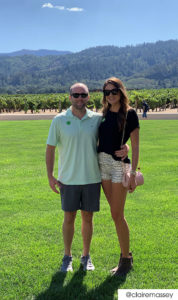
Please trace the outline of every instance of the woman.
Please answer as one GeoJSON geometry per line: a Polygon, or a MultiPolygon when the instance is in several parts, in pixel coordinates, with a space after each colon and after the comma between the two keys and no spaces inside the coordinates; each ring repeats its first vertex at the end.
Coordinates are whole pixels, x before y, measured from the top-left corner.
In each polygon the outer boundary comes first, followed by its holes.
{"type": "Polygon", "coordinates": [[[112,270],[118,276],[127,274],[132,267],[133,261],[132,253],[129,250],[129,230],[128,225],[124,216],[124,209],[127,193],[127,189],[123,187],[122,183],[123,173],[123,168],[130,169],[130,161],[127,156],[122,162],[121,157],[121,145],[126,143],[129,138],[131,139],[132,157],[131,173],[128,190],[132,193],[136,187],[135,177],[139,153],[139,121],[136,113],[129,105],[129,100],[123,84],[119,78],[111,77],[104,83],[103,90],[103,120],[99,129],[99,144],[98,148],[103,190],[110,206],[112,218],[115,224],[117,234],[120,246],[121,252],[119,263],[117,267],[112,270]],[[123,131],[125,131],[124,137],[123,135],[123,131]],[[122,136],[123,138],[123,143],[122,143],[122,136]]]}

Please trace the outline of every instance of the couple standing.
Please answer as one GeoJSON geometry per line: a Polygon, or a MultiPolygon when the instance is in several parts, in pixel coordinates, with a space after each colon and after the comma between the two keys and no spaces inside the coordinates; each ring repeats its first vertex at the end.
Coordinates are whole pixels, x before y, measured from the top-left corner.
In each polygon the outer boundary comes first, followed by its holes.
{"type": "Polygon", "coordinates": [[[58,188],[60,189],[62,208],[64,211],[63,234],[64,246],[64,255],[61,268],[61,272],[72,271],[72,256],[71,249],[74,232],[74,226],[77,210],[81,210],[82,225],[83,251],[81,258],[81,262],[84,270],[94,270],[94,266],[91,260],[90,254],[90,246],[93,230],[93,212],[99,211],[100,185],[102,181],[102,187],[110,207],[112,218],[115,224],[121,252],[118,266],[111,271],[117,276],[124,275],[128,273],[132,267],[133,261],[132,254],[129,249],[129,229],[124,216],[124,209],[127,191],[122,185],[123,169],[123,161],[126,168],[130,168],[130,161],[127,156],[128,152],[127,139],[131,139],[132,156],[131,173],[128,191],[133,192],[136,187],[135,177],[139,153],[139,122],[136,112],[129,106],[129,102],[127,94],[123,84],[118,78],[111,77],[104,83],[103,90],[103,111],[102,115],[89,110],[86,107],[89,97],[89,91],[87,86],[82,83],[76,83],[70,89],[70,95],[71,107],[66,111],[59,114],[53,119],[49,132],[46,151],[46,161],[48,178],[50,187],[54,192],[59,193],[58,188]],[[55,158],[55,149],[58,145],[59,152],[58,179],[54,177],[53,173],[55,158]],[[125,126],[125,132],[123,142],[124,146],[121,146],[122,134],[125,126]]]}

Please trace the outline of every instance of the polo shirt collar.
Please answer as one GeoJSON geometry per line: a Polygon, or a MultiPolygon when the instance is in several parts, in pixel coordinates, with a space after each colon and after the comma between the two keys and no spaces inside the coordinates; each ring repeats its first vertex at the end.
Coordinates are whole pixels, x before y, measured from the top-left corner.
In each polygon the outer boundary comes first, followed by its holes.
{"type": "Polygon", "coordinates": [[[73,116],[72,112],[71,107],[67,109],[66,114],[68,116],[73,117],[73,116]]]}
{"type": "Polygon", "coordinates": [[[93,112],[90,110],[86,108],[86,115],[91,118],[93,116],[93,112]]]}

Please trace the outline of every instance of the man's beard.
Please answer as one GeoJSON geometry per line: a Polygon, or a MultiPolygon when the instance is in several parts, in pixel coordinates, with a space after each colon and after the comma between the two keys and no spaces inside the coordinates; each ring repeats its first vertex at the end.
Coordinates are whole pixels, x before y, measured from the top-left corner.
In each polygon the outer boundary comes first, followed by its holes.
{"type": "Polygon", "coordinates": [[[73,105],[75,109],[80,111],[84,110],[85,106],[86,108],[86,103],[82,103],[81,106],[78,106],[75,102],[75,105],[73,102],[73,105]]]}

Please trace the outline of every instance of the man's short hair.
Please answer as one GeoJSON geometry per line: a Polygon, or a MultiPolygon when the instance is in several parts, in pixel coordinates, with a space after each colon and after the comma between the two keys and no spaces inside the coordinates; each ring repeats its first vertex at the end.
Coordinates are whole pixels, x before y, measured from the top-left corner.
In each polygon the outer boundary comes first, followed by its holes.
{"type": "Polygon", "coordinates": [[[79,87],[83,87],[87,89],[87,90],[89,94],[89,90],[87,85],[83,83],[78,82],[78,83],[73,84],[70,88],[70,96],[72,93],[72,91],[74,87],[78,86],[79,87]]]}

